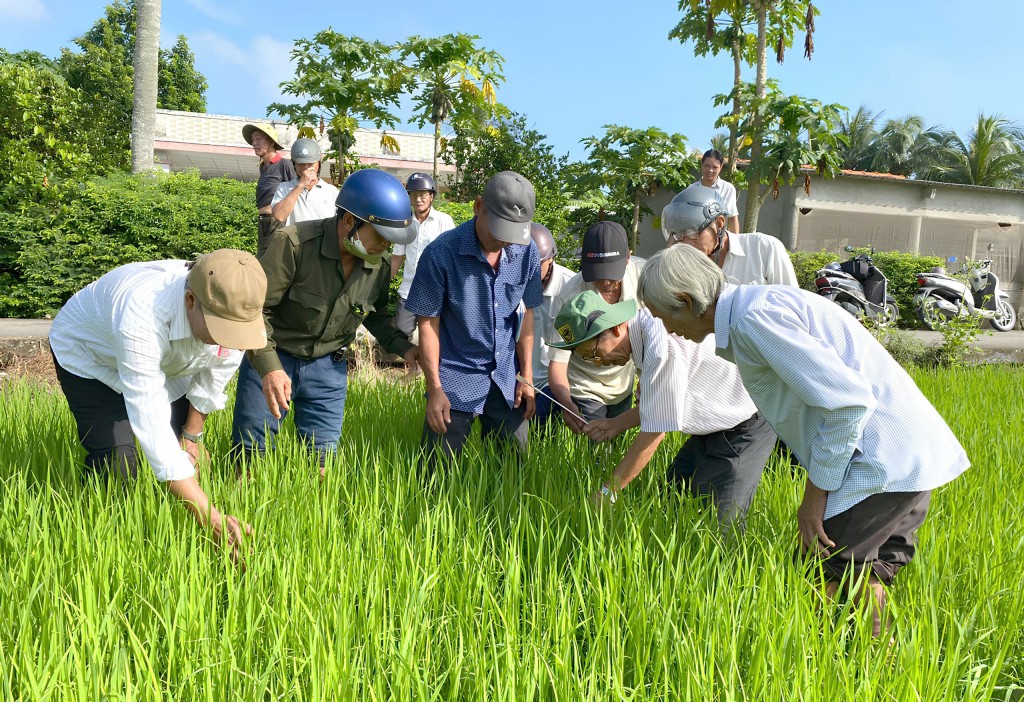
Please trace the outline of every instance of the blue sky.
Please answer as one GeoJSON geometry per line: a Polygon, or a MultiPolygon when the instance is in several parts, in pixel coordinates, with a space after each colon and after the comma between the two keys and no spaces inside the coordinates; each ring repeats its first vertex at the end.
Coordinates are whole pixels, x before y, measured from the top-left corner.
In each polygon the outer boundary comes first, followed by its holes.
{"type": "MultiPolygon", "coordinates": [[[[482,45],[504,55],[506,83],[498,88],[498,98],[514,110],[526,114],[532,127],[547,135],[557,152],[582,158],[581,137],[601,134],[607,122],[639,127],[655,126],[684,134],[694,148],[704,149],[721,109],[712,106],[713,95],[729,90],[733,71],[728,57],[694,58],[691,48],[665,38],[679,17],[676,0],[640,0],[631,4],[601,0],[522,0],[516,4],[458,0],[300,3],[229,0],[163,0],[162,29],[164,46],[172,44],[178,34],[185,34],[209,83],[208,111],[259,118],[279,95],[277,84],[293,75],[288,56],[294,41],[332,25],[336,31],[391,42],[416,34],[433,36],[460,31],[480,35],[482,45]]],[[[1020,37],[1024,21],[1024,3],[1019,0],[820,0],[813,61],[802,59],[802,46],[791,49],[783,66],[769,61],[769,76],[778,79],[783,90],[855,108],[862,104],[887,116],[921,115],[927,124],[955,129],[965,137],[978,112],[1000,114],[1018,123],[1024,122],[1020,37]]],[[[91,0],[0,0],[0,46],[10,51],[32,49],[54,56],[100,17],[106,2],[91,0]]]]}

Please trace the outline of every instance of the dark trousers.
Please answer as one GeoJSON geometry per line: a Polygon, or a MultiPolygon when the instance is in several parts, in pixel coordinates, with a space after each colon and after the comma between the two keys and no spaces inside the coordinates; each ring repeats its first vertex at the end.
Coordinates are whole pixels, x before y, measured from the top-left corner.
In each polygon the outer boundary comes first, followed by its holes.
{"type": "MultiPolygon", "coordinates": [[[[138,460],[134,434],[129,422],[124,397],[100,381],[82,378],[67,371],[53,358],[58,380],[76,422],[80,442],[87,452],[85,461],[88,470],[114,469],[122,478],[133,479],[137,478],[137,464],[138,460]]],[[[186,396],[171,403],[171,427],[180,441],[181,429],[187,418],[191,406],[186,396]]]]}
{"type": "Polygon", "coordinates": [[[271,214],[259,214],[258,220],[257,256],[261,256],[268,246],[270,236],[277,227],[282,226],[271,214]]]}
{"type": "Polygon", "coordinates": [[[770,426],[759,413],[730,429],[700,436],[691,436],[679,451],[668,472],[669,481],[684,485],[693,496],[709,496],[716,506],[720,524],[742,523],[751,504],[766,464],[775,446],[776,436],[770,426]]]}
{"type": "Polygon", "coordinates": [[[616,417],[628,411],[632,408],[633,395],[630,393],[622,400],[611,405],[607,405],[598,400],[572,397],[573,403],[580,409],[580,415],[589,421],[597,419],[608,419],[616,417]]]}
{"type": "MultiPolygon", "coordinates": [[[[479,416],[481,424],[481,438],[486,439],[493,439],[503,444],[512,442],[521,453],[526,451],[528,444],[528,423],[524,418],[524,410],[522,406],[516,409],[510,408],[503,394],[496,384],[492,381],[482,412],[479,416]]],[[[439,456],[447,462],[461,454],[466,441],[472,430],[473,421],[477,417],[471,412],[454,410],[450,410],[451,422],[443,435],[435,432],[424,422],[421,441],[425,454],[425,463],[421,463],[421,473],[428,476],[434,472],[439,456]]]]}

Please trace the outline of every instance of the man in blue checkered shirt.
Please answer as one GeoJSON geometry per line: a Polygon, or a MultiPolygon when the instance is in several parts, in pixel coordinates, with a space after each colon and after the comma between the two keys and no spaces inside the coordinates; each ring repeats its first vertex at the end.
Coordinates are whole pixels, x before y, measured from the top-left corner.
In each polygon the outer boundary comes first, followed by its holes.
{"type": "Polygon", "coordinates": [[[427,467],[433,470],[438,449],[448,458],[460,454],[476,417],[480,416],[482,437],[513,442],[521,452],[527,449],[528,421],[534,414],[534,389],[516,380],[517,372],[532,383],[533,310],[542,303],[539,254],[530,236],[530,223],[536,207],[533,185],[518,173],[505,170],[492,177],[474,203],[474,218],[439,237],[423,251],[405,309],[418,316],[420,362],[426,380],[427,402],[422,440],[429,456],[427,467]]]}

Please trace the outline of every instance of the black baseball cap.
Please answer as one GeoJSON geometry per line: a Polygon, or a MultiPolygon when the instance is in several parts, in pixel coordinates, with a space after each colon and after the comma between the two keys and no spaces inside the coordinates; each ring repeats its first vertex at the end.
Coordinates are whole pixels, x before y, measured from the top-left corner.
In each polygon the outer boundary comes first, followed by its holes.
{"type": "Polygon", "coordinates": [[[581,255],[581,271],[584,281],[591,282],[598,280],[621,280],[624,275],[629,256],[628,238],[625,230],[618,222],[602,221],[591,226],[584,234],[581,255]]]}

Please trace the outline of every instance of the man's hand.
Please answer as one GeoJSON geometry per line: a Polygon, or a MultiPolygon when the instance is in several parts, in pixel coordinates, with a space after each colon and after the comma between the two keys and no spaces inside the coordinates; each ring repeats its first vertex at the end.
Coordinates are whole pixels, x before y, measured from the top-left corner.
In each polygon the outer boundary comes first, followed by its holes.
{"type": "MultiPolygon", "coordinates": [[[[566,425],[572,432],[577,434],[582,433],[586,425],[565,409],[563,409],[561,414],[566,425]]],[[[582,416],[582,414],[578,406],[570,400],[563,403],[567,409],[576,414],[582,416]]]]}
{"type": "Polygon", "coordinates": [[[426,408],[426,420],[429,428],[436,433],[441,434],[445,434],[447,430],[447,426],[451,421],[451,406],[448,398],[443,389],[438,388],[428,392],[426,408]]]}
{"type": "Polygon", "coordinates": [[[535,390],[529,385],[517,381],[515,390],[514,403],[514,409],[524,405],[524,419],[529,420],[535,416],[535,390]]]}
{"type": "Polygon", "coordinates": [[[275,370],[267,373],[262,379],[262,388],[270,412],[275,418],[280,419],[289,407],[291,395],[291,381],[285,370],[275,370]]]}
{"type": "Polygon", "coordinates": [[[414,346],[402,356],[407,364],[406,376],[412,376],[416,374],[420,371],[419,363],[420,355],[419,347],[414,346]]]}
{"type": "Polygon", "coordinates": [[[184,438],[182,438],[180,443],[181,447],[187,454],[192,465],[198,470],[201,464],[206,464],[209,460],[209,454],[203,446],[184,438]]]}
{"type": "Polygon", "coordinates": [[[300,184],[303,186],[304,190],[310,191],[315,187],[319,180],[319,174],[315,168],[308,168],[303,174],[300,180],[300,184]]]}
{"type": "Polygon", "coordinates": [[[586,434],[589,438],[598,443],[609,441],[619,436],[622,432],[618,427],[615,419],[594,419],[582,427],[582,432],[586,434]]]}
{"type": "Polygon", "coordinates": [[[601,510],[612,505],[616,502],[619,492],[607,484],[604,484],[601,489],[594,493],[589,497],[589,501],[592,507],[597,510],[601,510]]]}
{"type": "Polygon", "coordinates": [[[228,549],[232,562],[244,572],[245,568],[244,538],[253,534],[253,530],[251,526],[230,515],[222,515],[221,519],[213,525],[214,536],[222,548],[228,549]]]}
{"type": "Polygon", "coordinates": [[[796,514],[802,547],[805,552],[811,551],[822,557],[828,557],[830,553],[829,549],[836,545],[826,534],[823,527],[823,517],[827,502],[828,493],[813,485],[808,478],[805,487],[805,494],[796,514]]]}

